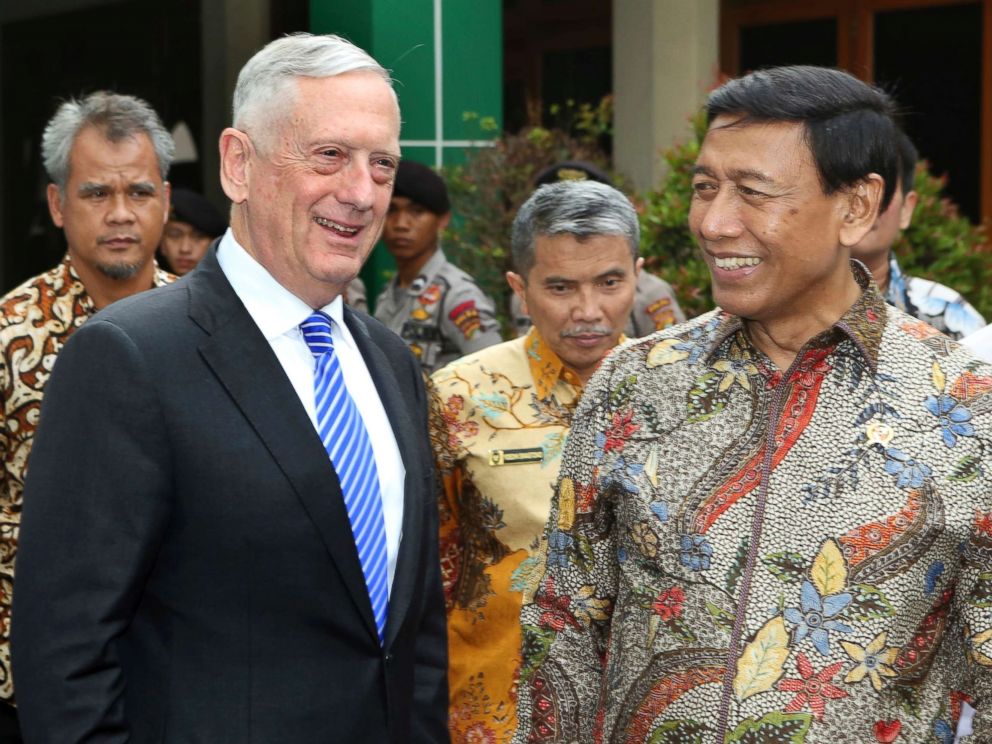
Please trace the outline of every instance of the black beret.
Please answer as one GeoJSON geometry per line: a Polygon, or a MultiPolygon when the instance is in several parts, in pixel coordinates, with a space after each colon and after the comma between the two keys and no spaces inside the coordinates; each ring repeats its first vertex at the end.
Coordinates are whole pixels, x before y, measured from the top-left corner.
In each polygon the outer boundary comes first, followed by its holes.
{"type": "Polygon", "coordinates": [[[227,222],[206,198],[194,191],[183,188],[173,188],[171,194],[171,202],[170,219],[190,224],[197,230],[211,238],[215,238],[221,236],[227,228],[227,222]]]}
{"type": "Polygon", "coordinates": [[[417,203],[438,215],[443,215],[450,211],[450,204],[447,190],[444,180],[431,168],[415,161],[402,160],[399,164],[395,180],[393,195],[406,197],[417,203]]]}
{"type": "Polygon", "coordinates": [[[534,187],[555,183],[560,181],[579,180],[590,180],[613,186],[612,180],[605,171],[590,163],[583,161],[563,161],[552,165],[539,172],[535,178],[534,187]]]}

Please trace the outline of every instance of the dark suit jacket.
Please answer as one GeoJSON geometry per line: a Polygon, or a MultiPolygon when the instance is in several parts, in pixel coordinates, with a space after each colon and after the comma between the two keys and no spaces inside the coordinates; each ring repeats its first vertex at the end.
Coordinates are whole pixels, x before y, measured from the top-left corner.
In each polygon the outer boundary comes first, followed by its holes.
{"type": "Polygon", "coordinates": [[[345,309],[345,317],[375,382],[406,465],[404,516],[384,649],[380,646],[339,483],[318,436],[276,357],[229,284],[211,250],[198,269],[174,285],[116,303],[85,324],[62,350],[46,393],[26,489],[17,568],[12,646],[15,682],[24,734],[31,744],[90,742],[242,744],[304,744],[447,741],[446,643],[436,535],[436,512],[423,385],[418,365],[402,340],[369,317],[345,309]]]}

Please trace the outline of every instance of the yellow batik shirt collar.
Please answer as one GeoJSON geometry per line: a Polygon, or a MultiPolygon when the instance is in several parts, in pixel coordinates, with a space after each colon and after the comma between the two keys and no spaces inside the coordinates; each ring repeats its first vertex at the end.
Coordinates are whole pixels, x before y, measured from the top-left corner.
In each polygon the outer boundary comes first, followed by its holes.
{"type": "MultiPolygon", "coordinates": [[[[576,373],[564,363],[545,341],[535,326],[531,326],[525,340],[525,349],[529,367],[535,384],[535,391],[539,399],[547,399],[556,385],[560,380],[575,389],[577,395],[581,395],[584,386],[576,373]]],[[[618,340],[618,345],[627,339],[622,333],[618,340]]]]}

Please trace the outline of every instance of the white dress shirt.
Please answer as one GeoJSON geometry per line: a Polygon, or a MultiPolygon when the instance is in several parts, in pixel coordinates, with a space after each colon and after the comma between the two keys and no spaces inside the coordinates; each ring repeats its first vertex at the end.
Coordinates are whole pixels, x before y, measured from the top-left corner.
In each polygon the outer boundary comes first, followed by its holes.
{"type": "MultiPolygon", "coordinates": [[[[314,386],[315,360],[298,326],[315,311],[284,287],[236,241],[229,228],[218,246],[217,258],[222,270],[274,352],[317,431],[314,386]]],[[[404,493],[405,467],[391,426],[364,359],[343,319],[343,304],[341,296],[319,309],[334,320],[332,332],[335,352],[347,387],[365,424],[375,457],[381,494],[387,544],[389,586],[391,592],[401,534],[404,493]]]]}

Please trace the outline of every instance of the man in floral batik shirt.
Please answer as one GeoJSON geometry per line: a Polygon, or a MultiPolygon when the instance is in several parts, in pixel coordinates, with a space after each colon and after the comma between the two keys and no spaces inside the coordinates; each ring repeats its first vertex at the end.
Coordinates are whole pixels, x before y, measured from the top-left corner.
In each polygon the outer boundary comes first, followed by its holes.
{"type": "Polygon", "coordinates": [[[0,395],[3,401],[0,422],[0,453],[3,463],[0,497],[0,741],[19,741],[13,702],[9,641],[11,601],[24,480],[45,386],[56,357],[72,333],[102,307],[125,296],[173,281],[176,277],[158,269],[153,258],[168,215],[169,187],[165,180],[173,154],[173,140],[149,105],[134,97],[100,92],[63,103],[46,127],[42,141],[43,160],[50,179],[48,201],[53,222],[65,232],[68,250],[60,265],[28,281],[0,298],[0,395]]]}
{"type": "Polygon", "coordinates": [[[449,725],[454,744],[510,742],[516,727],[515,706],[521,642],[519,614],[523,599],[530,595],[543,569],[543,551],[538,549],[559,467],[561,450],[584,386],[607,353],[618,343],[632,306],[637,273],[643,260],[638,257],[639,231],[636,213],[624,195],[609,186],[593,182],[564,182],[539,188],[517,213],[512,234],[513,271],[506,277],[535,323],[525,336],[481,351],[450,364],[433,375],[431,436],[444,488],[441,503],[441,558],[448,613],[450,710],[449,725]]]}
{"type": "Polygon", "coordinates": [[[690,224],[711,271],[717,310],[616,349],[587,387],[566,446],[547,528],[548,564],[533,599],[523,607],[524,663],[520,681],[517,742],[781,743],[786,744],[951,743],[963,702],[976,706],[975,741],[992,741],[992,728],[984,717],[992,690],[992,471],[992,369],[929,326],[886,304],[863,265],[848,256],[892,197],[896,172],[896,130],[889,97],[842,72],[813,66],[763,70],[722,85],[708,99],[709,126],[694,169],[690,224]]]}

